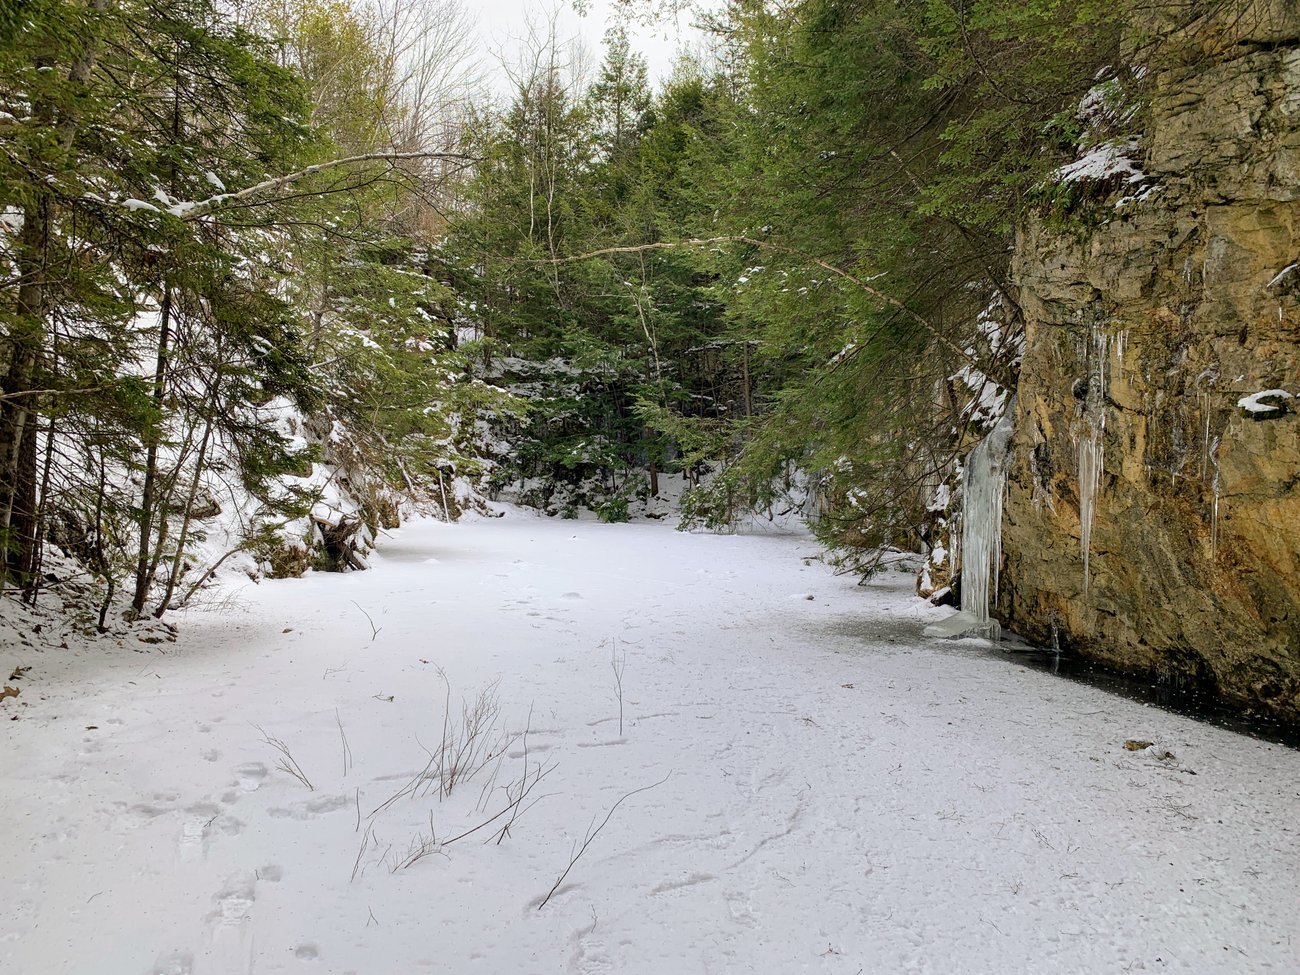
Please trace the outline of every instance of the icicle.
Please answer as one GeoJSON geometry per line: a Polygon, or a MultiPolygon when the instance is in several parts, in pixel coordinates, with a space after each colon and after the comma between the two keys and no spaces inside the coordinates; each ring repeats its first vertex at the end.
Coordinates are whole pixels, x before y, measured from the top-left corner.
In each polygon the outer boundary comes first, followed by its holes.
{"type": "Polygon", "coordinates": [[[1104,446],[1100,439],[1102,430],[1097,427],[1090,427],[1089,435],[1079,441],[1078,449],[1081,546],[1084,570],[1084,594],[1088,592],[1090,581],[1090,559],[1091,537],[1095,516],[1096,499],[1104,466],[1104,446]]]}
{"type": "Polygon", "coordinates": [[[1125,367],[1125,355],[1127,348],[1129,333],[1127,329],[1116,334],[1113,341],[1118,370],[1119,379],[1125,390],[1132,387],[1132,370],[1125,367]]]}
{"type": "Polygon", "coordinates": [[[1101,478],[1104,468],[1104,445],[1102,439],[1105,427],[1106,415],[1108,339],[1106,334],[1094,325],[1092,335],[1093,353],[1084,413],[1087,433],[1077,439],[1079,481],[1078,485],[1080,530],[1080,539],[1084,573],[1083,590],[1086,596],[1090,583],[1090,559],[1091,539],[1101,478]]]}
{"type": "Polygon", "coordinates": [[[1216,471],[1213,489],[1213,496],[1211,514],[1211,562],[1217,561],[1220,495],[1219,479],[1216,471]]]}
{"type": "Polygon", "coordinates": [[[1212,561],[1216,561],[1219,538],[1219,519],[1221,488],[1220,473],[1217,458],[1217,454],[1220,444],[1220,439],[1216,437],[1209,452],[1209,458],[1213,468],[1213,497],[1211,511],[1211,529],[1210,536],[1212,561]]]}
{"type": "Polygon", "coordinates": [[[961,552],[961,609],[973,618],[968,633],[996,641],[1000,639],[1000,624],[990,617],[990,607],[998,592],[998,580],[1001,557],[1001,531],[1006,474],[1005,467],[1013,426],[1014,404],[1013,399],[1003,416],[988,436],[975,447],[967,458],[963,474],[963,502],[961,552]]]}
{"type": "Polygon", "coordinates": [[[1201,479],[1206,480],[1209,460],[1210,416],[1208,405],[1208,393],[1203,391],[1200,395],[1200,401],[1203,424],[1203,439],[1201,463],[1201,479]]]}

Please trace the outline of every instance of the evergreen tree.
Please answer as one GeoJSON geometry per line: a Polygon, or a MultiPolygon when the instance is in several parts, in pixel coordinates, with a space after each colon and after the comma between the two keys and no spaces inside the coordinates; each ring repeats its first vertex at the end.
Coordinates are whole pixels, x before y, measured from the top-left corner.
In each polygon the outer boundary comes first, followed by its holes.
{"type": "Polygon", "coordinates": [[[731,253],[729,312],[742,334],[753,338],[771,405],[742,457],[700,511],[714,519],[737,503],[763,502],[791,463],[811,473],[821,501],[820,534],[856,565],[856,553],[888,543],[916,544],[929,496],[977,421],[966,384],[1009,387],[1018,319],[1006,273],[1013,223],[1042,201],[1052,171],[1074,151],[1069,120],[1080,97],[1115,67],[1120,9],[1089,0],[1051,3],[808,0],[780,7],[746,2],[730,3],[719,26],[741,51],[737,157],[720,176],[713,203],[724,233],[748,237],[755,243],[731,253]]]}

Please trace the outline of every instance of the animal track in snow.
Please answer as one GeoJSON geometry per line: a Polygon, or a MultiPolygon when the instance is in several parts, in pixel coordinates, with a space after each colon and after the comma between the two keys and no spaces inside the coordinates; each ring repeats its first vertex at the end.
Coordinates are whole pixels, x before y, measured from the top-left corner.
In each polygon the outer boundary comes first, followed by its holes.
{"type": "Polygon", "coordinates": [[[353,805],[353,797],[342,794],[330,796],[325,796],[299,803],[287,808],[281,807],[268,809],[268,814],[274,818],[290,818],[298,820],[308,820],[327,813],[349,808],[353,805]]]}
{"type": "Polygon", "coordinates": [[[507,757],[511,759],[518,759],[524,757],[525,754],[532,755],[543,753],[551,750],[554,746],[550,744],[530,742],[526,751],[521,747],[511,750],[507,753],[507,757]]]}
{"type": "Polygon", "coordinates": [[[705,883],[718,879],[714,875],[706,873],[693,873],[679,880],[664,881],[651,890],[651,895],[658,895],[705,883]]]}
{"type": "Polygon", "coordinates": [[[671,834],[655,838],[649,841],[646,847],[665,846],[677,848],[704,847],[715,849],[726,849],[734,845],[736,839],[734,834],[728,829],[724,829],[714,834],[671,834]]]}

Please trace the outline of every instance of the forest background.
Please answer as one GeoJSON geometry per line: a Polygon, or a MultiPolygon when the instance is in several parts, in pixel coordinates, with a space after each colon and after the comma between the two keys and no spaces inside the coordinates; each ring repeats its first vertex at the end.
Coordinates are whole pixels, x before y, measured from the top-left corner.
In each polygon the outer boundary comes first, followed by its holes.
{"type": "MultiPolygon", "coordinates": [[[[1008,272],[1016,228],[1030,213],[1080,228],[1125,171],[1116,165],[1063,177],[1077,158],[1120,158],[1144,125],[1144,93],[1160,45],[1130,28],[1133,4],[1082,0],[733,0],[698,18],[705,41],[656,91],[625,30],[611,30],[598,57],[558,38],[553,19],[538,18],[507,64],[508,99],[476,94],[471,11],[449,0],[11,0],[0,15],[0,580],[30,604],[77,572],[92,580],[101,631],[118,618],[163,617],[224,563],[274,575],[363,566],[369,540],[411,506],[452,518],[484,496],[515,499],[556,515],[625,520],[672,479],[684,526],[726,530],[742,512],[803,513],[845,570],[868,573],[889,547],[936,550],[943,573],[960,458],[1002,413],[1017,370],[1022,326],[1008,272]]],[[[648,16],[650,6],[625,2],[627,17],[648,16]]]]}

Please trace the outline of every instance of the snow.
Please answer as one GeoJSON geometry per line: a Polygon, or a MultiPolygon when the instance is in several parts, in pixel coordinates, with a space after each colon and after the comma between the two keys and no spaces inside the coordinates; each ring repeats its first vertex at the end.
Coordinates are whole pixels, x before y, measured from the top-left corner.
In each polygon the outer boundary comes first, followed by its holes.
{"type": "Polygon", "coordinates": [[[1285,267],[1272,278],[1266,286],[1267,289],[1273,289],[1277,287],[1287,280],[1296,269],[1300,267],[1300,263],[1293,263],[1285,267]]]}
{"type": "Polygon", "coordinates": [[[1300,951],[1298,753],[1010,664],[974,640],[940,644],[919,631],[946,614],[911,596],[913,576],[887,572],[866,588],[804,559],[816,549],[807,536],[686,535],[655,525],[605,525],[535,518],[512,510],[498,520],[411,523],[381,545],[374,570],[218,590],[183,616],[181,641],[141,653],[109,646],[7,650],[4,666],[29,666],[20,697],[0,703],[7,739],[0,766],[8,835],[0,853],[0,972],[56,974],[484,973],[1093,972],[1239,973],[1295,970],[1300,951]],[[440,800],[436,780],[416,779],[444,737],[444,702],[450,696],[453,732],[482,689],[496,721],[482,739],[504,753],[440,800]],[[517,794],[526,774],[541,781],[499,845],[501,818],[448,847],[419,845],[432,831],[441,841],[486,822],[517,794]],[[314,789],[279,769],[271,739],[281,740],[314,789]],[[615,809],[543,909],[537,909],[582,842],[615,809]],[[613,670],[623,658],[621,703],[613,670]]]}
{"type": "MultiPolygon", "coordinates": [[[[1025,341],[1023,330],[1008,335],[1001,320],[1000,300],[995,298],[978,315],[975,322],[980,348],[972,347],[966,349],[967,356],[972,361],[1005,359],[1005,365],[1014,372],[1023,356],[1025,341]]],[[[973,365],[966,365],[950,376],[950,380],[962,383],[970,393],[962,419],[970,419],[988,429],[994,427],[1005,412],[1009,391],[973,365]]]]}
{"type": "Polygon", "coordinates": [[[1113,140],[1103,142],[1093,147],[1077,160],[1059,168],[1056,173],[1057,181],[1065,183],[1083,180],[1101,180],[1120,175],[1125,183],[1137,183],[1147,178],[1131,157],[1141,149],[1136,138],[1123,141],[1113,140]]]}
{"type": "Polygon", "coordinates": [[[1294,398],[1291,393],[1282,389],[1269,389],[1244,396],[1237,401],[1237,406],[1251,414],[1269,414],[1284,412],[1283,402],[1294,398]]]}

